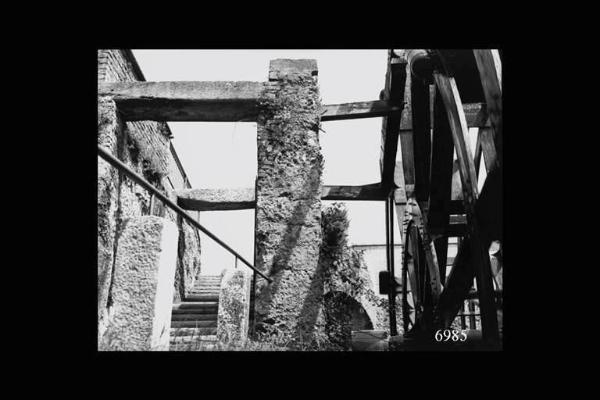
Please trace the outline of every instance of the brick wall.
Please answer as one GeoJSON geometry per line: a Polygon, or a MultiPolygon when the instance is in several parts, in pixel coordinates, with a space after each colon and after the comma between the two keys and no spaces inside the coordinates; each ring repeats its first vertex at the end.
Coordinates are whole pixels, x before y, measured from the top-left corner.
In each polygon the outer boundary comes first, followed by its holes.
{"type": "MultiPolygon", "coordinates": [[[[123,122],[115,113],[115,105],[109,97],[99,98],[98,144],[106,148],[137,173],[143,176],[156,187],[160,189],[172,199],[172,190],[190,186],[184,171],[170,142],[172,135],[166,123],[151,121],[123,122]]],[[[114,266],[114,259],[119,243],[119,235],[129,218],[150,214],[150,196],[146,190],[116,172],[118,171],[98,157],[98,313],[99,339],[104,332],[111,305],[110,291],[114,266]]],[[[152,214],[161,216],[177,222],[180,230],[174,300],[178,301],[194,281],[200,270],[200,239],[196,230],[157,200],[154,204],[152,214]]],[[[98,82],[139,81],[145,80],[131,52],[127,50],[98,50],[98,82]]]]}

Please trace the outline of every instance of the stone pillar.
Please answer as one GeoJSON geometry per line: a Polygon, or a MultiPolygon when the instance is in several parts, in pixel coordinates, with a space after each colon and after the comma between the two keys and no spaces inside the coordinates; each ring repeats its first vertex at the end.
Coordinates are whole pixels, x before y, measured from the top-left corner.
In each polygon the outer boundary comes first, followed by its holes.
{"type": "MultiPolygon", "coordinates": [[[[112,276],[114,257],[115,236],[117,229],[117,219],[119,183],[117,170],[98,156],[98,184],[97,188],[98,210],[98,290],[97,294],[98,300],[98,338],[100,339],[106,330],[108,293],[112,276]]],[[[121,124],[118,117],[116,103],[109,97],[98,97],[98,135],[97,140],[98,144],[117,157],[119,152],[121,132],[121,124]]]]}
{"type": "Polygon", "coordinates": [[[221,288],[219,296],[218,314],[217,335],[219,342],[224,344],[229,343],[245,343],[248,335],[248,329],[250,305],[250,296],[252,276],[252,271],[244,266],[241,266],[236,269],[225,269],[221,284],[221,288]]]}
{"type": "Polygon", "coordinates": [[[256,267],[272,278],[274,283],[268,284],[263,278],[257,277],[256,316],[256,332],[278,332],[298,338],[312,332],[322,295],[322,283],[318,270],[321,239],[321,180],[323,160],[319,143],[320,113],[320,101],[317,83],[317,68],[315,60],[297,60],[277,59],[270,62],[269,80],[259,101],[258,134],[258,170],[256,203],[256,267]]]}
{"type": "Polygon", "coordinates": [[[112,302],[107,329],[100,343],[100,350],[120,350],[131,351],[168,350],[169,342],[174,285],[174,280],[179,232],[176,224],[164,218],[154,216],[133,217],[127,221],[120,237],[112,286],[112,302]]]}

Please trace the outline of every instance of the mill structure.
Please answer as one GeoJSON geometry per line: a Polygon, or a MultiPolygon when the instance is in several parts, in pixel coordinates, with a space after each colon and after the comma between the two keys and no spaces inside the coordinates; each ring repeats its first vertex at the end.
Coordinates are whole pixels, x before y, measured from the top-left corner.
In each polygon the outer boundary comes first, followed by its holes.
{"type": "Polygon", "coordinates": [[[111,57],[122,57],[123,69],[113,68],[114,79],[98,79],[99,256],[98,345],[100,350],[174,350],[173,328],[189,329],[215,343],[225,336],[245,339],[259,333],[279,332],[298,339],[311,335],[317,324],[324,294],[320,261],[322,200],[385,202],[387,271],[379,275],[381,293],[388,295],[388,350],[410,350],[459,348],[462,343],[440,340],[439,332],[452,328],[467,299],[478,302],[480,328],[468,334],[468,347],[494,351],[502,348],[502,74],[501,51],[490,49],[389,49],[384,87],[376,100],[342,104],[320,104],[317,61],[306,59],[275,59],[270,62],[267,82],[145,81],[130,52],[99,51],[99,65],[111,64],[111,57]],[[168,121],[257,122],[257,171],[255,187],[211,189],[195,188],[190,184],[169,141],[168,121]],[[360,186],[322,185],[323,157],[319,143],[322,122],[382,117],[381,142],[380,181],[360,186]],[[251,262],[201,224],[198,212],[255,209],[255,255],[251,262]],[[236,271],[207,278],[199,272],[200,231],[236,257],[236,271]],[[457,256],[448,257],[448,238],[457,238],[457,256]],[[394,269],[394,257],[402,257],[401,271],[394,269]],[[394,254],[394,242],[402,242],[402,254],[394,254]],[[401,238],[394,239],[394,224],[400,227],[401,238]]]}

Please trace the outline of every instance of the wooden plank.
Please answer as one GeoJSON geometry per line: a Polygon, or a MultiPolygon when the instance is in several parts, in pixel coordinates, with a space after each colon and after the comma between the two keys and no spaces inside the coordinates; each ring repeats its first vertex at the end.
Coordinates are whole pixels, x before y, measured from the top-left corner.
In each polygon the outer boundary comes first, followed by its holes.
{"type": "Polygon", "coordinates": [[[462,203],[463,197],[463,192],[461,178],[460,174],[459,161],[454,159],[453,164],[452,186],[451,193],[451,197],[452,201],[461,201],[462,203]]]}
{"type": "MultiPolygon", "coordinates": [[[[383,118],[382,127],[382,144],[380,160],[381,178],[382,186],[388,190],[392,190],[394,183],[394,175],[396,163],[396,156],[398,144],[398,136],[403,113],[395,112],[383,118]]],[[[391,49],[388,55],[388,66],[382,100],[398,103],[404,101],[404,96],[407,77],[406,71],[407,65],[406,60],[394,58],[391,49]]]]}
{"type": "Polygon", "coordinates": [[[444,287],[446,284],[446,271],[448,260],[448,236],[442,236],[433,240],[437,258],[441,283],[444,287]]]}
{"type": "Polygon", "coordinates": [[[495,303],[493,296],[493,284],[489,254],[483,243],[475,209],[475,204],[478,198],[477,179],[474,163],[474,158],[468,145],[468,128],[457,86],[454,79],[440,73],[434,73],[435,81],[445,105],[453,137],[454,144],[459,162],[459,168],[464,196],[465,211],[469,222],[468,226],[473,259],[475,263],[475,270],[480,296],[480,303],[482,318],[483,338],[491,342],[496,342],[498,338],[498,326],[495,303]]]}
{"type": "Polygon", "coordinates": [[[387,196],[387,191],[383,189],[379,183],[374,184],[357,186],[323,186],[321,198],[323,200],[352,200],[365,201],[384,200],[387,196]]]}
{"type": "Polygon", "coordinates": [[[326,105],[322,106],[321,121],[327,121],[344,120],[362,118],[367,118],[387,116],[394,112],[400,113],[402,110],[402,103],[400,102],[396,103],[384,100],[375,100],[377,101],[357,102],[340,104],[326,105]]]}
{"type": "Polygon", "coordinates": [[[476,172],[479,176],[480,167],[480,163],[482,156],[482,149],[481,142],[482,130],[486,128],[479,128],[477,134],[477,136],[475,148],[474,163],[476,172]]]}
{"type": "MultiPolygon", "coordinates": [[[[475,277],[475,271],[471,254],[473,250],[468,238],[466,237],[460,241],[458,252],[440,298],[437,310],[442,321],[451,323],[467,295],[475,277]]],[[[499,240],[502,236],[502,186],[502,170],[498,168],[491,171],[483,186],[480,196],[475,206],[476,214],[480,229],[480,236],[483,248],[487,249],[493,240],[499,240]]],[[[463,236],[467,231],[465,216],[452,215],[447,235],[463,236]]],[[[443,326],[439,327],[448,327],[449,325],[443,326]]]]}
{"type": "Polygon", "coordinates": [[[436,83],[443,101],[451,130],[456,151],[463,192],[466,196],[466,201],[472,205],[477,198],[477,177],[474,165],[474,157],[468,144],[468,128],[464,112],[460,102],[460,98],[456,84],[453,78],[438,73],[434,73],[436,83]]]}
{"type": "Polygon", "coordinates": [[[454,148],[452,135],[445,109],[444,104],[439,94],[436,94],[433,106],[434,119],[432,141],[431,168],[431,181],[429,201],[428,228],[430,234],[434,237],[445,233],[445,229],[449,222],[450,206],[450,202],[452,198],[452,187],[453,165],[454,148]]]}
{"type": "MultiPolygon", "coordinates": [[[[251,209],[255,208],[255,188],[231,188],[229,189],[182,189],[174,191],[178,199],[178,205],[186,210],[203,211],[217,211],[251,209]]],[[[321,200],[358,201],[379,201],[387,199],[387,192],[381,188],[380,184],[375,184],[356,186],[322,186],[321,200]]]]}
{"type": "Polygon", "coordinates": [[[427,212],[413,199],[409,199],[407,206],[407,213],[419,229],[421,234],[423,250],[424,250],[425,258],[424,262],[429,272],[431,288],[430,288],[434,304],[437,300],[441,292],[441,283],[440,270],[438,266],[438,262],[433,242],[427,231],[424,219],[427,212]]]}
{"type": "Polygon", "coordinates": [[[412,121],[412,109],[411,92],[410,88],[411,84],[411,78],[409,75],[406,80],[406,86],[404,96],[404,107],[401,119],[401,125],[399,135],[398,149],[401,153],[401,162],[397,162],[396,171],[401,164],[405,191],[407,198],[414,198],[415,182],[415,172],[414,151],[412,121]]]}
{"type": "Polygon", "coordinates": [[[489,128],[480,128],[479,130],[478,137],[483,155],[484,163],[488,175],[492,169],[496,168],[500,168],[495,142],[494,133],[493,129],[489,128]]]}
{"type": "Polygon", "coordinates": [[[429,197],[430,185],[431,136],[430,129],[430,100],[429,85],[413,75],[410,80],[412,121],[414,165],[415,175],[415,196],[418,202],[427,201],[429,197]]]}
{"type": "Polygon", "coordinates": [[[98,87],[98,95],[113,97],[124,119],[132,121],[143,120],[168,121],[255,121],[258,114],[257,101],[263,88],[263,83],[242,81],[234,82],[193,82],[182,81],[178,82],[134,82],[100,83],[98,87]]]}
{"type": "Polygon", "coordinates": [[[495,133],[495,141],[498,161],[502,164],[502,139],[503,135],[502,102],[502,67],[500,57],[498,50],[492,49],[474,49],[473,52],[479,73],[485,97],[487,109],[491,123],[495,133]]]}
{"type": "Polygon", "coordinates": [[[438,328],[449,328],[464,303],[464,300],[472,286],[475,273],[474,271],[471,252],[472,247],[469,238],[465,238],[460,244],[458,248],[457,254],[453,261],[452,267],[436,308],[436,319],[438,322],[438,328]]]}

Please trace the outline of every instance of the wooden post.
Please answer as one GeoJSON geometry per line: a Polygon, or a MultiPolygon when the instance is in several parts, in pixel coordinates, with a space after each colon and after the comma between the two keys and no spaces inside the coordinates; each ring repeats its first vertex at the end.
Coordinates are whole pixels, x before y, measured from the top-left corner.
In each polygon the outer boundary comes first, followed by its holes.
{"type": "Polygon", "coordinates": [[[496,343],[499,339],[497,316],[494,298],[490,259],[488,251],[483,244],[475,211],[475,205],[478,198],[477,177],[475,171],[474,158],[468,145],[468,128],[455,79],[435,71],[434,77],[445,105],[452,132],[455,147],[459,164],[459,168],[462,184],[465,209],[468,223],[468,232],[472,248],[472,252],[479,291],[483,339],[491,343],[496,343]]]}

